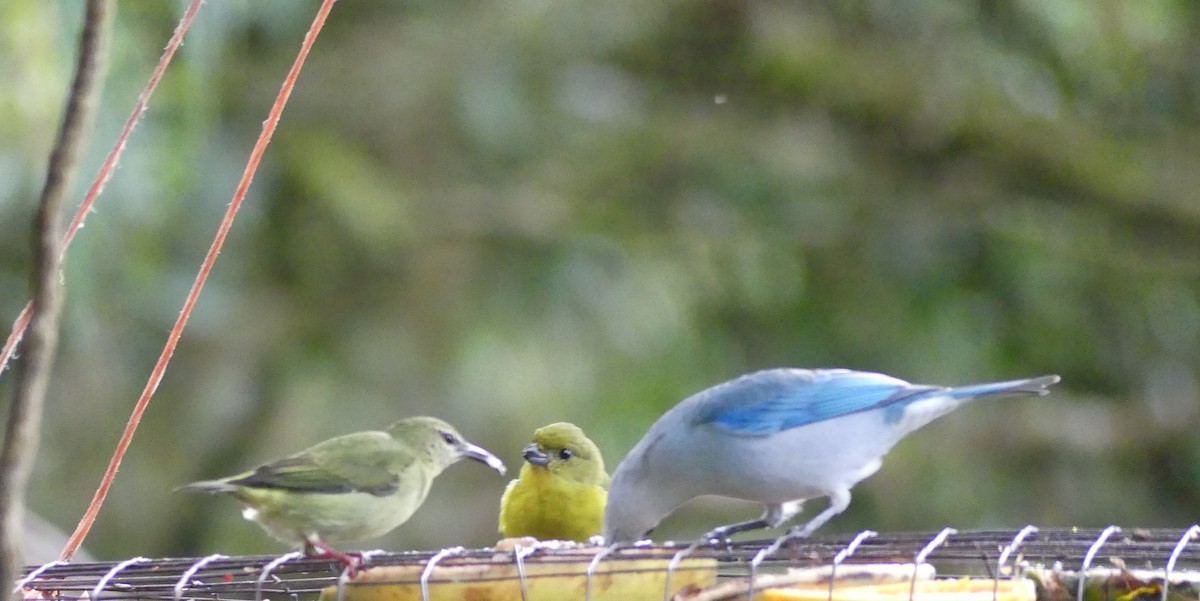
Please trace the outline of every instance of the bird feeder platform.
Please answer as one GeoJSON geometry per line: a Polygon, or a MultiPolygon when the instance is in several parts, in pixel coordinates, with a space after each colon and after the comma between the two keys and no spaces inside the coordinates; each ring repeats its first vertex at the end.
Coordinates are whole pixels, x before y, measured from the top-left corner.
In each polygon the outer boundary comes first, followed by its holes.
{"type": "Polygon", "coordinates": [[[721,601],[739,599],[796,601],[1200,601],[1200,525],[1184,529],[1039,529],[1029,526],[1018,531],[994,531],[880,534],[868,531],[845,537],[597,547],[570,543],[542,543],[514,539],[488,549],[453,548],[430,552],[365,552],[362,567],[354,574],[336,561],[300,555],[155,559],[136,557],[122,561],[71,564],[56,562],[29,568],[16,588],[25,598],[80,601],[125,600],[184,601],[481,601],[522,600],[721,601]]]}

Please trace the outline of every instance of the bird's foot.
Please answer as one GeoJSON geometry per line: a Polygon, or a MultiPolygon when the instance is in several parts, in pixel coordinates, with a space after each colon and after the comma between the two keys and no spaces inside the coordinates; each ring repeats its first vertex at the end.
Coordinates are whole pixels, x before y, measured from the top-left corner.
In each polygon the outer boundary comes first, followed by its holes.
{"type": "Polygon", "coordinates": [[[732,547],[731,535],[735,532],[731,532],[729,526],[723,526],[714,529],[705,534],[702,539],[703,540],[710,543],[724,543],[727,548],[732,547]]]}
{"type": "Polygon", "coordinates": [[[706,543],[715,546],[722,545],[726,551],[732,552],[733,548],[733,544],[732,535],[744,531],[743,529],[739,528],[740,524],[735,524],[716,528],[705,534],[702,540],[706,543]]]}
{"type": "Polygon", "coordinates": [[[785,534],[776,540],[773,546],[776,550],[784,546],[803,539],[807,539],[813,532],[804,526],[796,526],[787,530],[785,534]]]}
{"type": "Polygon", "coordinates": [[[731,524],[715,528],[704,535],[702,540],[713,542],[724,542],[727,547],[732,547],[731,536],[738,533],[770,527],[772,525],[762,519],[748,521],[731,524]]]}
{"type": "Polygon", "coordinates": [[[305,542],[304,551],[306,556],[313,558],[323,558],[334,559],[344,565],[348,573],[348,578],[354,578],[365,563],[364,554],[359,552],[344,552],[318,540],[310,540],[305,542]]]}

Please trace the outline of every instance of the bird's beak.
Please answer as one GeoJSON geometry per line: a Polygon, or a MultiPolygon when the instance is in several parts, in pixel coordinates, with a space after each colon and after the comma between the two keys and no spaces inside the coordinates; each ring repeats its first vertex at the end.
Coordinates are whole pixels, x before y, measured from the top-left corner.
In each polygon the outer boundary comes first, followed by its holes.
{"type": "Polygon", "coordinates": [[[485,464],[495,470],[502,475],[506,473],[506,468],[503,462],[497,457],[485,449],[476,445],[470,443],[466,443],[463,452],[465,457],[485,464]]]}
{"type": "Polygon", "coordinates": [[[542,451],[536,443],[532,443],[523,448],[523,456],[525,460],[531,464],[546,467],[550,461],[549,455],[542,451]]]}

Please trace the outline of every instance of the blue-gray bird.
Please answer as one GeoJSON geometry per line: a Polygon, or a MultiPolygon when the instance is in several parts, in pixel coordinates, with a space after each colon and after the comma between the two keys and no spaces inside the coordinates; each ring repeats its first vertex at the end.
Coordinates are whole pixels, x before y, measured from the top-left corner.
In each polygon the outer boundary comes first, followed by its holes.
{"type": "Polygon", "coordinates": [[[829,496],[829,506],[805,524],[791,529],[790,536],[805,537],[849,506],[851,488],[880,469],[883,456],[903,437],[974,398],[1009,395],[1043,395],[1061,379],[1057,375],[957,387],[912,384],[884,374],[840,369],[808,369],[777,368],[744,375],[688,397],[661,416],[618,466],[612,477],[605,514],[604,538],[611,543],[639,540],[677,507],[698,496],[715,495],[761,502],[766,509],[760,518],[716,528],[704,536],[707,540],[749,530],[776,527],[797,515],[804,500],[829,496]]]}

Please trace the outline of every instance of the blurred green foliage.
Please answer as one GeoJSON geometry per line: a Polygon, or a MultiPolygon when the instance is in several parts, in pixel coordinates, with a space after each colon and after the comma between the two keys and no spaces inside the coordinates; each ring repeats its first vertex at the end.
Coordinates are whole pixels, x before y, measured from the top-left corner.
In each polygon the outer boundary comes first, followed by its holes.
{"type": "MultiPolygon", "coordinates": [[[[561,419],[583,425],[614,466],[661,412],[686,395],[740,373],[770,366],[844,366],[946,385],[1059,372],[1065,380],[1049,398],[978,404],[948,417],[901,444],[826,531],[1043,526],[1186,526],[1200,505],[1200,360],[1200,4],[1184,1],[990,0],[978,3],[837,1],[373,2],[342,0],[319,39],[227,244],[87,545],[99,556],[276,552],[282,548],[239,517],[233,501],[172,494],[178,483],[230,473],[330,437],[419,413],[441,416],[515,466],[534,428],[561,419]]],[[[287,0],[209,0],[69,256],[63,341],[30,506],[68,529],[80,515],[182,302],[317,3],[287,0]]],[[[27,299],[29,222],[69,78],[81,6],[70,1],[10,0],[0,7],[0,321],[8,323],[27,299]]],[[[183,10],[178,2],[121,2],[110,80],[76,198],[95,172],[183,10]]],[[[452,467],[411,522],[367,547],[418,548],[491,543],[504,480],[473,464],[452,467]]],[[[747,503],[697,502],[667,521],[658,534],[679,537],[758,511],[747,503]]],[[[11,395],[11,371],[0,377],[0,399],[11,395]]]]}

